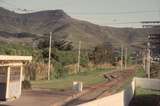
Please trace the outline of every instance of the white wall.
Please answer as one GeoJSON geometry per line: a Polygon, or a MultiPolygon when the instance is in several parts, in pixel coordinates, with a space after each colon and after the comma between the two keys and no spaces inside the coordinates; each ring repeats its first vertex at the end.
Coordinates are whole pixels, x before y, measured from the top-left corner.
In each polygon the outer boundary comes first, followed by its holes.
{"type": "Polygon", "coordinates": [[[129,102],[130,102],[134,95],[135,87],[135,79],[133,79],[132,83],[124,90],[120,92],[110,96],[105,97],[101,99],[99,99],[86,103],[78,105],[79,106],[128,106],[129,102]]]}
{"type": "Polygon", "coordinates": [[[136,80],[135,84],[136,82],[136,87],[141,87],[142,88],[156,90],[160,90],[160,79],[155,79],[141,78],[135,78],[136,80]]]}
{"type": "Polygon", "coordinates": [[[15,97],[18,98],[19,98],[19,97],[21,94],[20,81],[13,81],[15,82],[10,82],[9,87],[9,97],[7,98],[11,98],[11,99],[15,97]]]}
{"type": "Polygon", "coordinates": [[[85,103],[77,106],[123,106],[123,91],[121,92],[111,96],[106,97],[101,99],[95,100],[91,102],[85,103]]]}

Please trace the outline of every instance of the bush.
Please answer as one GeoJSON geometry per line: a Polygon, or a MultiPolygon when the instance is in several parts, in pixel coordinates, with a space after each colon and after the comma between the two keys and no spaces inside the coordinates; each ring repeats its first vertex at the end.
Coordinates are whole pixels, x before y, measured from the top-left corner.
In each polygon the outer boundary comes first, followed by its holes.
{"type": "Polygon", "coordinates": [[[68,75],[68,71],[66,70],[62,64],[56,62],[54,65],[54,70],[52,70],[51,76],[53,77],[50,77],[54,79],[55,77],[57,79],[66,77],[68,75]]]}
{"type": "Polygon", "coordinates": [[[84,66],[82,67],[87,67],[87,66],[89,62],[88,54],[82,53],[81,52],[80,65],[84,66]]]}
{"type": "Polygon", "coordinates": [[[63,65],[68,65],[73,64],[77,62],[77,56],[76,52],[70,51],[60,51],[58,49],[56,53],[59,59],[58,62],[59,62],[63,65]]]}
{"type": "Polygon", "coordinates": [[[134,76],[139,77],[146,77],[146,74],[143,68],[141,67],[139,67],[136,71],[136,75],[134,76]]]}
{"type": "Polygon", "coordinates": [[[31,88],[31,84],[30,81],[26,80],[22,81],[22,89],[30,89],[31,88]]]}

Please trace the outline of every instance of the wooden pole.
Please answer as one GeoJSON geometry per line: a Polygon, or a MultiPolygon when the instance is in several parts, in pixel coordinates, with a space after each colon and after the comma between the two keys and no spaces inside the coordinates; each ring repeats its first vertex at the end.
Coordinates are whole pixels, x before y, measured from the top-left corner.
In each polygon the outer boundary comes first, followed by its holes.
{"type": "Polygon", "coordinates": [[[51,50],[52,38],[52,32],[50,32],[49,47],[49,52],[48,65],[48,80],[50,80],[51,67],[50,62],[51,64],[51,50]]]}
{"type": "Polygon", "coordinates": [[[77,72],[80,72],[80,60],[81,50],[80,52],[81,48],[81,41],[79,41],[79,45],[78,56],[78,61],[77,68],[77,72]]]}
{"type": "Polygon", "coordinates": [[[123,52],[124,48],[123,50],[123,45],[121,45],[121,70],[123,70],[123,52]]]}
{"type": "Polygon", "coordinates": [[[125,48],[125,69],[127,69],[127,60],[128,54],[128,50],[129,49],[125,48]]]}
{"type": "Polygon", "coordinates": [[[107,64],[110,65],[108,64],[109,62],[110,61],[107,62],[108,58],[107,60],[107,50],[105,48],[105,56],[104,54],[105,58],[105,62],[103,63],[105,63],[104,68],[107,68],[107,64]]]}
{"type": "Polygon", "coordinates": [[[145,72],[146,70],[146,54],[144,50],[143,55],[143,68],[145,72]]]}

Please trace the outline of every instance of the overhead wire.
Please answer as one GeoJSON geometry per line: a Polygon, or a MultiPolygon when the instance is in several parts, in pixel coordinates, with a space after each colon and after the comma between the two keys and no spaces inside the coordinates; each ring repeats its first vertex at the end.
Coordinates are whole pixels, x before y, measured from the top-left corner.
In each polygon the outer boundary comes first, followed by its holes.
{"type": "Polygon", "coordinates": [[[73,14],[77,15],[75,14],[82,15],[117,15],[130,14],[136,14],[149,13],[157,13],[160,11],[158,10],[145,10],[141,11],[130,11],[116,12],[96,12],[98,13],[94,12],[95,13],[89,12],[69,12],[67,13],[73,14]]]}
{"type": "MultiPolygon", "coordinates": [[[[89,12],[67,12],[71,14],[88,15],[116,15],[131,14],[135,14],[150,13],[159,13],[160,10],[142,10],[138,11],[139,10],[135,11],[128,11],[114,12],[93,12],[95,13],[89,12]]],[[[8,2],[4,0],[0,0],[0,2],[4,3],[17,9],[18,9],[25,10],[21,8],[20,8],[14,4],[10,2],[8,2]]]]}
{"type": "Polygon", "coordinates": [[[13,3],[2,0],[0,0],[0,2],[9,6],[14,10],[18,11],[27,12],[33,11],[34,10],[30,10],[23,8],[21,8],[14,4],[13,3]]]}
{"type": "MultiPolygon", "coordinates": [[[[127,15],[132,14],[137,14],[152,13],[159,13],[160,15],[160,10],[144,10],[138,11],[139,10],[135,11],[129,11],[115,12],[96,12],[98,13],[94,12],[96,13],[88,12],[67,12],[71,14],[86,15],[122,15],[129,14],[127,15]]],[[[16,10],[21,11],[26,13],[28,12],[35,11],[33,10],[24,9],[20,8],[14,4],[10,2],[8,2],[4,0],[0,0],[0,2],[1,2],[9,6],[10,6],[16,10]]],[[[141,22],[114,22],[112,23],[105,23],[108,24],[138,24],[141,22]]]]}
{"type": "MultiPolygon", "coordinates": [[[[71,14],[86,15],[123,15],[128,14],[126,15],[133,14],[137,14],[152,13],[159,13],[160,15],[160,10],[142,10],[138,11],[139,10],[135,11],[128,11],[114,12],[96,12],[98,13],[94,12],[96,13],[88,12],[67,12],[71,14]]],[[[8,2],[5,0],[0,0],[0,2],[9,6],[10,6],[16,10],[19,11],[27,13],[28,12],[35,11],[33,10],[24,9],[20,8],[14,4],[10,2],[8,2]]],[[[114,25],[118,24],[116,25],[121,24],[126,24],[124,25],[129,24],[140,24],[140,22],[113,22],[111,23],[107,23],[105,24],[110,24],[114,25]]]]}

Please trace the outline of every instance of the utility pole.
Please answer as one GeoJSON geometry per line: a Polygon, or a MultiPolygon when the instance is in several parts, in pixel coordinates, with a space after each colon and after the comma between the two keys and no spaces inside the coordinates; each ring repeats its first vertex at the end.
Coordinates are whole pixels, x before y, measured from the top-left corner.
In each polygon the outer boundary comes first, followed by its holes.
{"type": "Polygon", "coordinates": [[[147,46],[148,44],[147,52],[147,64],[146,69],[148,76],[149,79],[150,77],[150,70],[151,62],[151,58],[150,53],[151,55],[150,48],[150,43],[148,42],[147,46]]]}
{"type": "Polygon", "coordinates": [[[108,57],[107,54],[107,50],[105,48],[105,50],[104,53],[105,51],[104,57],[105,55],[104,60],[104,62],[105,64],[103,68],[107,68],[107,63],[109,65],[109,61],[107,62],[108,59],[106,58],[108,57]]]}
{"type": "Polygon", "coordinates": [[[79,41],[79,45],[78,54],[78,61],[77,68],[77,72],[80,72],[80,61],[81,49],[81,41],[79,41]]]}
{"type": "Polygon", "coordinates": [[[143,68],[146,72],[146,55],[145,51],[147,50],[144,50],[143,53],[143,68]]]}
{"type": "Polygon", "coordinates": [[[52,38],[52,32],[50,32],[49,47],[49,52],[48,65],[48,80],[50,80],[51,67],[50,63],[51,65],[51,50],[52,38]]]}
{"type": "Polygon", "coordinates": [[[124,48],[123,50],[123,45],[121,43],[121,72],[123,69],[123,54],[124,56],[123,52],[124,48]]]}
{"type": "Polygon", "coordinates": [[[125,48],[125,69],[127,69],[127,62],[128,54],[128,50],[129,49],[125,48]]]}

